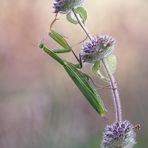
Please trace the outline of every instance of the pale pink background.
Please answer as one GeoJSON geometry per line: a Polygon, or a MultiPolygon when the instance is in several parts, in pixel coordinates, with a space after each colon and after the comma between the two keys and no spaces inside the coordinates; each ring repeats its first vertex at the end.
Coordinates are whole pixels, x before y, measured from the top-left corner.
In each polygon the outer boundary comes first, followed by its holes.
{"type": "MultiPolygon", "coordinates": [[[[79,147],[71,144],[86,142],[91,136],[98,137],[98,144],[102,131],[106,124],[111,123],[114,119],[114,110],[110,94],[108,90],[100,91],[108,110],[105,118],[100,118],[88,103],[61,66],[43,52],[38,47],[39,42],[43,39],[50,48],[58,47],[48,36],[49,26],[54,17],[51,6],[51,1],[31,0],[0,0],[0,148],[51,148],[74,148],[79,147]]],[[[123,112],[124,118],[130,120],[133,124],[140,123],[142,128],[138,133],[138,141],[137,148],[144,147],[142,144],[147,143],[148,133],[147,129],[148,121],[147,117],[148,111],[148,28],[148,0],[103,0],[87,0],[84,4],[88,11],[88,19],[86,24],[90,32],[95,35],[100,34],[108,34],[113,36],[117,41],[117,46],[114,52],[116,54],[118,61],[116,76],[120,90],[120,95],[122,99],[123,112]]],[[[73,45],[80,41],[84,38],[84,34],[79,27],[66,22],[65,15],[59,15],[60,20],[55,24],[54,29],[62,33],[68,38],[69,42],[73,45]]],[[[66,54],[62,57],[76,62],[71,54],[66,54]]],[[[90,72],[90,66],[86,65],[83,69],[87,72],[90,72]]],[[[76,53],[79,53],[80,45],[75,48],[76,53]]]]}

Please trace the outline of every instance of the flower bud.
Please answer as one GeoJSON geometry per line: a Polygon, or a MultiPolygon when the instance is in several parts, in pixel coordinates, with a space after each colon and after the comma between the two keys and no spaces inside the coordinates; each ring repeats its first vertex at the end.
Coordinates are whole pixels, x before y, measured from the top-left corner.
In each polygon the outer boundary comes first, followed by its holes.
{"type": "Polygon", "coordinates": [[[115,122],[111,125],[108,125],[105,129],[103,136],[103,140],[102,143],[101,148],[131,148],[137,143],[135,142],[136,132],[134,130],[134,126],[128,121],[125,121],[121,122],[115,122]]]}
{"type": "Polygon", "coordinates": [[[83,3],[84,0],[54,0],[53,3],[54,13],[59,13],[57,12],[65,13],[69,13],[67,12],[71,11],[71,9],[76,7],[83,3]]]}
{"type": "Polygon", "coordinates": [[[107,56],[111,54],[115,44],[115,41],[111,36],[105,35],[101,36],[97,36],[93,38],[92,39],[92,40],[85,43],[83,45],[80,51],[80,57],[83,63],[93,63],[102,59],[107,56]]]}

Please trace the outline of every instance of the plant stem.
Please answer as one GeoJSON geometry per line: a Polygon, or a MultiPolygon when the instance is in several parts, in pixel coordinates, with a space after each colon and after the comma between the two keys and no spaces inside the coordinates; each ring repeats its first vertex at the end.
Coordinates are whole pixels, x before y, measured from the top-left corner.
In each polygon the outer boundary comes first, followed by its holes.
{"type": "Polygon", "coordinates": [[[72,11],[78,22],[81,27],[86,34],[89,39],[92,40],[92,36],[91,35],[88,31],[84,24],[81,20],[81,19],[77,13],[76,14],[74,9],[72,9],[72,11]]]}
{"type": "Polygon", "coordinates": [[[110,80],[110,82],[112,93],[114,103],[116,116],[116,121],[122,121],[122,112],[120,98],[117,86],[117,84],[113,75],[110,71],[105,59],[102,59],[102,62],[105,70],[110,80]]]}
{"type": "MultiPolygon", "coordinates": [[[[113,75],[110,71],[108,66],[105,60],[106,59],[102,59],[102,62],[105,70],[107,74],[109,79],[110,79],[110,83],[112,91],[113,100],[115,109],[116,117],[116,121],[122,121],[122,112],[120,98],[117,86],[117,84],[113,75]]],[[[83,30],[86,34],[89,39],[92,40],[92,36],[91,35],[85,26],[83,22],[82,22],[80,17],[78,17],[80,16],[76,14],[74,9],[72,9],[73,13],[77,20],[79,24],[83,30]]]]}

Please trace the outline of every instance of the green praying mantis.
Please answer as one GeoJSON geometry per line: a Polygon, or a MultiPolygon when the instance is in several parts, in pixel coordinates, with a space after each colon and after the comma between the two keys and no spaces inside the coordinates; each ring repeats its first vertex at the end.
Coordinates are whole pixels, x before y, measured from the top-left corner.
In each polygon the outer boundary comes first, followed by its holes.
{"type": "Polygon", "coordinates": [[[94,88],[93,87],[89,80],[89,76],[81,71],[80,72],[80,68],[82,68],[82,63],[81,61],[76,55],[72,49],[72,48],[64,38],[63,36],[55,31],[51,30],[49,33],[49,36],[57,42],[62,48],[58,49],[54,49],[50,50],[48,47],[47,48],[43,42],[42,42],[39,47],[46,53],[50,56],[61,65],[62,65],[65,70],[71,78],[82,93],[92,106],[101,116],[104,116],[106,109],[101,98],[94,88]],[[74,64],[65,60],[61,59],[57,54],[62,53],[66,53],[68,52],[72,52],[76,58],[79,63],[78,64],[74,64]]]}

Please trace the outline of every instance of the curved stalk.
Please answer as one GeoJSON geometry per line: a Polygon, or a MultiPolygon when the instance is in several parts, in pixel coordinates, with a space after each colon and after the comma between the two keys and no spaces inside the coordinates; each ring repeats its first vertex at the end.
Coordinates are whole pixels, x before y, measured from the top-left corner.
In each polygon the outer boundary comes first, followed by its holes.
{"type": "Polygon", "coordinates": [[[110,71],[108,66],[105,60],[106,59],[102,59],[102,62],[105,70],[110,80],[111,89],[113,98],[114,105],[115,109],[116,117],[116,121],[122,121],[122,112],[120,98],[117,86],[117,84],[113,75],[110,71]]]}
{"type": "MultiPolygon", "coordinates": [[[[105,63],[105,59],[102,59],[102,62],[104,66],[104,68],[108,76],[108,77],[110,80],[111,89],[113,98],[114,105],[115,109],[116,117],[116,121],[122,121],[122,112],[120,98],[117,86],[117,84],[113,75],[110,71],[108,67],[106,61],[105,63]]],[[[81,20],[79,16],[79,15],[76,14],[74,9],[72,9],[72,11],[78,22],[81,27],[86,34],[89,39],[92,40],[92,36],[91,35],[87,29],[84,24],[81,20]]]]}

